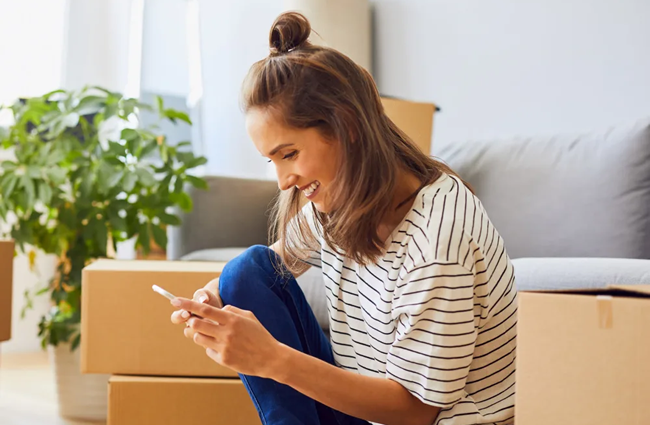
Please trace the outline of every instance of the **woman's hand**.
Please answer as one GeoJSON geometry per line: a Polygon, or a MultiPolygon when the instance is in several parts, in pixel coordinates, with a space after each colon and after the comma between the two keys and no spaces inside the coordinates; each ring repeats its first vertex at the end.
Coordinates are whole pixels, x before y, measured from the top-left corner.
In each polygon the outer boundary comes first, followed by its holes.
{"type": "MultiPolygon", "coordinates": [[[[218,279],[214,279],[204,286],[204,288],[198,289],[193,296],[193,300],[198,302],[207,304],[217,308],[223,308],[223,303],[218,293],[218,279]]],[[[187,311],[183,309],[172,312],[171,319],[172,323],[177,324],[185,324],[192,315],[187,311]]],[[[193,337],[194,333],[189,327],[185,327],[185,336],[189,338],[193,337]]]]}
{"type": "Polygon", "coordinates": [[[178,308],[194,314],[187,322],[186,335],[191,331],[193,341],[206,349],[206,354],[216,362],[237,372],[248,375],[270,378],[276,364],[280,359],[283,345],[276,340],[263,326],[257,319],[252,312],[240,309],[230,305],[220,308],[183,298],[175,298],[171,303],[178,308]]]}

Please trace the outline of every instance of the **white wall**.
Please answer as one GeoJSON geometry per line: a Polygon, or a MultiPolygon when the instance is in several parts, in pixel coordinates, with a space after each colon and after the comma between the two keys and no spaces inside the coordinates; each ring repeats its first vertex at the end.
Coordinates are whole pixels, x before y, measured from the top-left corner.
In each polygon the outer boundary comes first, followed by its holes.
{"type": "Polygon", "coordinates": [[[245,131],[244,118],[239,106],[239,99],[241,84],[248,70],[252,64],[268,55],[268,32],[273,21],[282,10],[282,1],[256,0],[224,1],[203,0],[199,2],[200,10],[201,46],[203,68],[203,101],[202,122],[204,155],[209,159],[209,171],[221,175],[256,178],[266,178],[267,164],[250,141],[245,131]]]}
{"type": "MultiPolygon", "coordinates": [[[[64,22],[66,10],[66,0],[0,0],[0,80],[0,104],[8,103],[19,97],[37,96],[59,88],[62,73],[64,34],[64,22]]],[[[35,300],[34,309],[28,312],[24,320],[20,318],[20,312],[24,304],[24,291],[33,289],[42,283],[46,283],[54,273],[54,258],[38,255],[36,262],[37,274],[29,269],[27,257],[20,254],[14,261],[14,270],[12,308],[12,339],[0,345],[1,352],[11,352],[34,351],[40,349],[37,333],[40,318],[49,308],[48,296],[42,296],[35,300]]],[[[12,152],[0,150],[0,161],[13,158],[12,152]]],[[[9,125],[11,121],[11,113],[0,117],[0,125],[9,125]]]]}
{"type": "Polygon", "coordinates": [[[66,24],[66,38],[63,86],[68,89],[76,89],[88,84],[104,86],[110,89],[124,92],[128,84],[129,60],[129,48],[130,26],[132,0],[68,0],[68,12],[66,24]]]}
{"type": "Polygon", "coordinates": [[[143,30],[141,90],[161,94],[168,94],[186,97],[189,93],[189,71],[186,32],[186,0],[147,0],[145,4],[143,30]]]}
{"type": "Polygon", "coordinates": [[[650,14],[650,3],[646,0],[542,0],[530,1],[502,0],[487,1],[479,0],[448,1],[438,0],[374,0],[375,34],[375,76],[382,93],[420,100],[437,102],[443,110],[435,119],[433,151],[436,145],[474,138],[506,137],[512,135],[552,134],[558,132],[588,131],[626,120],[650,115],[650,26],[647,19],[650,14]]]}

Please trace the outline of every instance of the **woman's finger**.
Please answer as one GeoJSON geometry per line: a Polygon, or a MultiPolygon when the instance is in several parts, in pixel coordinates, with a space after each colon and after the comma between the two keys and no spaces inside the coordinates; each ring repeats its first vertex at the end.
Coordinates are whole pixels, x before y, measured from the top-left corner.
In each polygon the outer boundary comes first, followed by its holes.
{"type": "Polygon", "coordinates": [[[195,332],[200,333],[218,340],[223,330],[222,326],[208,320],[203,319],[196,317],[192,317],[187,323],[188,327],[195,332]]]}
{"type": "Polygon", "coordinates": [[[215,348],[217,347],[217,343],[216,339],[210,336],[206,335],[202,333],[196,332],[193,336],[193,340],[195,344],[199,345],[207,349],[208,348],[215,348]]]}
{"type": "Polygon", "coordinates": [[[208,304],[214,307],[221,308],[224,306],[219,296],[208,290],[204,288],[200,288],[195,292],[193,296],[193,300],[199,302],[208,304]]]}
{"type": "Polygon", "coordinates": [[[187,311],[203,318],[209,319],[220,324],[227,324],[230,317],[233,313],[211,306],[207,304],[201,303],[184,298],[177,297],[172,300],[171,304],[179,308],[187,311]]]}
{"type": "Polygon", "coordinates": [[[186,322],[190,317],[190,313],[184,310],[176,310],[178,311],[174,311],[171,315],[171,320],[173,324],[181,324],[186,322]]]}

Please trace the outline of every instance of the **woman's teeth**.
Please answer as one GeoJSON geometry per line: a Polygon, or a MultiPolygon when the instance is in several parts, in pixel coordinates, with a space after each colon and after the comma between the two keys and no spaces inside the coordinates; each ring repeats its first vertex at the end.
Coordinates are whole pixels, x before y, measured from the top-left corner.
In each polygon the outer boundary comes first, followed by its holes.
{"type": "Polygon", "coordinates": [[[309,187],[303,190],[304,195],[307,197],[311,196],[316,189],[320,186],[320,184],[317,180],[316,182],[312,183],[309,187]]]}

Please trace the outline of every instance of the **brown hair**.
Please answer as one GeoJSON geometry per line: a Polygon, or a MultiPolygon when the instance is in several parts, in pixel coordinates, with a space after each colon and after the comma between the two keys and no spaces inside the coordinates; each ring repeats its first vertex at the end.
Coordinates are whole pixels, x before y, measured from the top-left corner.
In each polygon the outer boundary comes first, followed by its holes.
{"type": "MultiPolygon", "coordinates": [[[[310,23],[303,15],[295,12],[280,14],[270,29],[270,56],[253,64],[244,82],[242,101],[244,111],[257,108],[269,110],[287,125],[296,128],[317,128],[326,139],[340,144],[339,168],[335,182],[336,190],[331,191],[333,210],[327,214],[319,212],[312,206],[315,218],[320,224],[325,242],[333,249],[360,264],[368,264],[376,261],[383,252],[384,244],[377,233],[381,220],[391,208],[395,183],[400,168],[407,170],[425,184],[434,182],[443,172],[456,175],[448,166],[424,154],[409,137],[396,126],[385,114],[377,88],[371,75],[345,55],[333,49],[314,45],[308,41],[311,31],[310,23]]],[[[275,206],[270,238],[276,237],[283,242],[279,252],[290,271],[299,272],[306,267],[300,259],[305,259],[309,250],[317,248],[316,235],[312,234],[301,209],[303,199],[299,189],[294,187],[281,192],[275,206]]]]}

